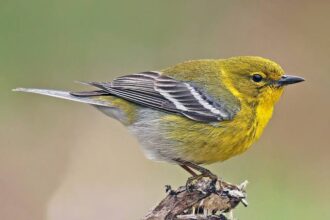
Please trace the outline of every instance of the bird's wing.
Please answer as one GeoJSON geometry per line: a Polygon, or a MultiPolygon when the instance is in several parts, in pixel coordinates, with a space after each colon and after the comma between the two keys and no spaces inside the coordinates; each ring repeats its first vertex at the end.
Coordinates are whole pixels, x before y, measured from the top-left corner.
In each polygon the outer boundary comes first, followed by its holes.
{"type": "MultiPolygon", "coordinates": [[[[197,121],[206,122],[217,122],[231,119],[232,115],[225,107],[222,103],[218,102],[201,89],[191,83],[184,81],[178,81],[159,72],[151,71],[149,72],[143,72],[120,77],[111,82],[91,82],[86,84],[92,85],[108,93],[140,105],[164,111],[180,114],[197,121]]],[[[84,93],[72,92],[71,94],[76,96],[85,95],[84,93]]]]}

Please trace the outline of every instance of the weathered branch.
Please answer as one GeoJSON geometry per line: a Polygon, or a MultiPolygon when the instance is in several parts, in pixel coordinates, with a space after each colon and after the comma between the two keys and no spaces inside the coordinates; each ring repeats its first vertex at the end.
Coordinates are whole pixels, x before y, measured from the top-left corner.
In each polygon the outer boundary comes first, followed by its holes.
{"type": "Polygon", "coordinates": [[[217,179],[216,183],[212,183],[212,179],[208,177],[202,177],[194,180],[186,186],[181,186],[176,190],[172,190],[170,186],[167,186],[168,195],[142,219],[147,220],[222,220],[231,219],[230,214],[231,216],[232,211],[239,203],[243,203],[243,205],[247,206],[245,189],[248,181],[246,181],[239,185],[234,185],[217,179]]]}

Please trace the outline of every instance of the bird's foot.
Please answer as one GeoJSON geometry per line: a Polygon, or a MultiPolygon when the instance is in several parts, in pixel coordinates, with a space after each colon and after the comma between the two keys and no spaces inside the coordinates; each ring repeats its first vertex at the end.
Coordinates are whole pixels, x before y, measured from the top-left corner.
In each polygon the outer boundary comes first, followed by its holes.
{"type": "Polygon", "coordinates": [[[183,169],[184,169],[192,175],[192,177],[188,178],[188,179],[186,183],[186,189],[191,192],[192,191],[196,188],[196,184],[197,184],[201,181],[199,180],[205,179],[205,181],[209,182],[209,186],[206,190],[206,192],[213,192],[216,190],[216,186],[215,186],[218,179],[218,177],[209,170],[197,164],[191,162],[178,159],[178,160],[175,161],[178,162],[183,169]],[[195,171],[197,171],[201,174],[196,174],[195,171]]]}
{"type": "Polygon", "coordinates": [[[216,185],[218,178],[218,177],[209,171],[208,172],[202,173],[199,175],[189,177],[186,183],[186,187],[187,191],[191,192],[195,190],[196,189],[203,189],[202,192],[205,193],[212,193],[216,191],[216,185]],[[203,182],[204,184],[202,185],[207,187],[202,187],[198,185],[200,183],[203,182]],[[201,181],[202,180],[204,181],[201,181]],[[206,183],[208,184],[205,184],[206,183]]]}

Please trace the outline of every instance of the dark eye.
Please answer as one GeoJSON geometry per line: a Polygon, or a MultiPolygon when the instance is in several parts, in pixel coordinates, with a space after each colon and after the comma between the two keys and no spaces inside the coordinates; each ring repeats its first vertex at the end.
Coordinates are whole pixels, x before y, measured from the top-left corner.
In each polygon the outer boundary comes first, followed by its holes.
{"type": "Polygon", "coordinates": [[[263,77],[259,74],[255,74],[252,76],[252,80],[255,82],[259,82],[262,81],[263,77]]]}

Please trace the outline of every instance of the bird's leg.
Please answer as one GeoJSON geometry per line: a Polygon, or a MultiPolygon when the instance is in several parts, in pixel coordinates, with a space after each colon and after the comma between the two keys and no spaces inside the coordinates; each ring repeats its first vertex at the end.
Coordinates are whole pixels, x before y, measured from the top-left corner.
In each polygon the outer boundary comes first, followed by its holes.
{"type": "Polygon", "coordinates": [[[184,165],[201,173],[202,176],[209,177],[212,179],[217,179],[217,176],[215,175],[209,170],[203,167],[191,162],[185,161],[184,160],[184,165]]]}
{"type": "Polygon", "coordinates": [[[179,159],[175,159],[175,160],[179,165],[193,176],[199,176],[192,170],[195,170],[201,173],[200,175],[207,177],[210,177],[212,179],[217,179],[217,176],[215,175],[209,170],[203,167],[191,162],[179,159]]]}
{"type": "Polygon", "coordinates": [[[180,165],[181,167],[193,176],[197,176],[197,175],[192,169],[185,165],[181,164],[180,165]]]}
{"type": "Polygon", "coordinates": [[[196,164],[188,161],[180,160],[182,159],[179,159],[175,160],[180,166],[192,175],[187,181],[186,186],[187,189],[191,188],[191,187],[193,184],[193,182],[198,180],[204,177],[209,177],[211,180],[211,185],[210,189],[212,190],[215,188],[215,184],[218,178],[217,177],[217,176],[207,169],[196,164]],[[193,170],[200,172],[200,173],[198,176],[193,170]]]}

